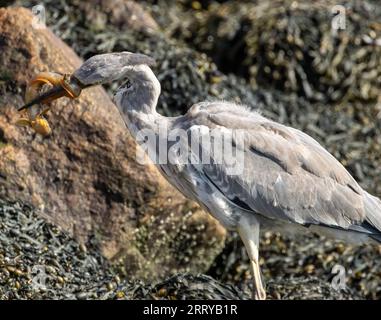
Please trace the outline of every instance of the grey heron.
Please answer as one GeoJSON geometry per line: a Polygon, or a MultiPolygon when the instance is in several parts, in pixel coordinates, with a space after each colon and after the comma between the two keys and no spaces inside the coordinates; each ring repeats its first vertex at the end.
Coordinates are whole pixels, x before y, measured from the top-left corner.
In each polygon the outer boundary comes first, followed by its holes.
{"type": "MultiPolygon", "coordinates": [[[[154,133],[155,139],[167,141],[166,151],[171,152],[171,160],[166,163],[155,162],[166,179],[187,197],[196,201],[227,229],[238,231],[250,259],[253,282],[253,299],[265,299],[266,295],[261,278],[259,263],[259,238],[260,228],[296,232],[300,230],[327,232],[337,237],[363,243],[372,240],[381,242],[381,200],[363,190],[342,164],[310,136],[298,130],[267,119],[257,112],[233,103],[223,102],[202,102],[192,106],[185,115],[176,117],[164,117],[157,112],[156,108],[161,89],[160,84],[150,67],[155,61],[146,55],[127,52],[95,55],[85,62],[71,75],[61,76],[61,81],[49,81],[54,85],[53,89],[31,99],[29,103],[20,109],[27,109],[34,105],[43,104],[64,95],[74,99],[79,96],[83,88],[126,78],[127,82],[118,89],[114,97],[115,104],[133,137],[140,139],[139,135],[142,130],[149,130],[154,133]],[[204,154],[211,154],[211,162],[179,161],[180,152],[171,150],[175,143],[159,130],[164,126],[171,131],[182,130],[186,135],[185,143],[190,144],[192,133],[197,132],[200,136],[209,131],[220,132],[230,131],[232,135],[231,148],[244,154],[241,173],[230,174],[228,163],[215,161],[216,154],[212,152],[216,140],[198,144],[198,151],[188,147],[185,159],[200,157],[204,154]],[[240,132],[241,144],[236,132],[240,132]]],[[[159,151],[156,145],[153,149],[154,157],[159,151]]]]}

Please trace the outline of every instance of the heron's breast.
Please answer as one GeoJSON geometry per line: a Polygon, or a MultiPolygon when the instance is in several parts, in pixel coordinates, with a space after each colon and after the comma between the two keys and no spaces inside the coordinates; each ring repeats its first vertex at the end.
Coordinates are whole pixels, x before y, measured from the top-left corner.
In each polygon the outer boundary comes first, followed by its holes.
{"type": "Polygon", "coordinates": [[[226,197],[209,182],[205,180],[200,172],[190,165],[186,165],[182,167],[181,171],[179,171],[179,166],[167,165],[158,165],[160,171],[164,177],[186,197],[197,202],[203,209],[209,213],[216,219],[226,228],[230,230],[234,230],[238,224],[239,219],[239,215],[236,214],[237,209],[233,207],[226,197]]]}

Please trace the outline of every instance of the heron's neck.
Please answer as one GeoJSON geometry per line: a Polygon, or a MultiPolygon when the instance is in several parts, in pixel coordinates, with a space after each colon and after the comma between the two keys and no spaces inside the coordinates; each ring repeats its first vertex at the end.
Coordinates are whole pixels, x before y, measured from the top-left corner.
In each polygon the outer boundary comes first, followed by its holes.
{"type": "Polygon", "coordinates": [[[156,108],[161,89],[160,84],[158,80],[152,71],[148,66],[144,65],[143,66],[133,67],[128,75],[132,83],[133,89],[120,99],[122,100],[117,103],[126,124],[134,137],[138,133],[136,132],[147,129],[156,132],[158,129],[158,124],[163,121],[166,122],[166,118],[157,113],[156,108]]]}

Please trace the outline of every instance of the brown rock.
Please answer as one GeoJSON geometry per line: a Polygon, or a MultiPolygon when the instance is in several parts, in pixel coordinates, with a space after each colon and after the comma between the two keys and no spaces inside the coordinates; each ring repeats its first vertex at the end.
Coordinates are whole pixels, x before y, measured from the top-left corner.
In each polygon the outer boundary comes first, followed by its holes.
{"type": "Polygon", "coordinates": [[[0,9],[0,197],[12,200],[20,200],[40,209],[41,215],[68,231],[83,243],[93,234],[99,241],[102,251],[107,258],[122,260],[128,275],[149,278],[164,276],[177,271],[205,271],[224,244],[225,231],[216,221],[178,193],[164,180],[153,165],[140,165],[135,162],[135,143],[127,131],[115,107],[102,87],[87,89],[76,102],[65,98],[55,102],[48,118],[54,133],[45,139],[35,134],[28,128],[21,128],[14,125],[19,116],[15,109],[23,103],[23,94],[27,81],[41,71],[73,72],[82,62],[61,40],[55,37],[49,29],[32,29],[32,12],[22,8],[0,9]]]}

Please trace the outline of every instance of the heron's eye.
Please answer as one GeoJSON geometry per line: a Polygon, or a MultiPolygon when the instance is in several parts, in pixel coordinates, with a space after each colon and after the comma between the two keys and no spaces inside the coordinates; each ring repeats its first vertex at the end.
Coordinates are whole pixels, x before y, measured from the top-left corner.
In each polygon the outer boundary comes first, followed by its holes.
{"type": "Polygon", "coordinates": [[[126,83],[125,83],[119,88],[122,89],[130,89],[132,86],[132,82],[129,80],[127,80],[126,83]]]}

